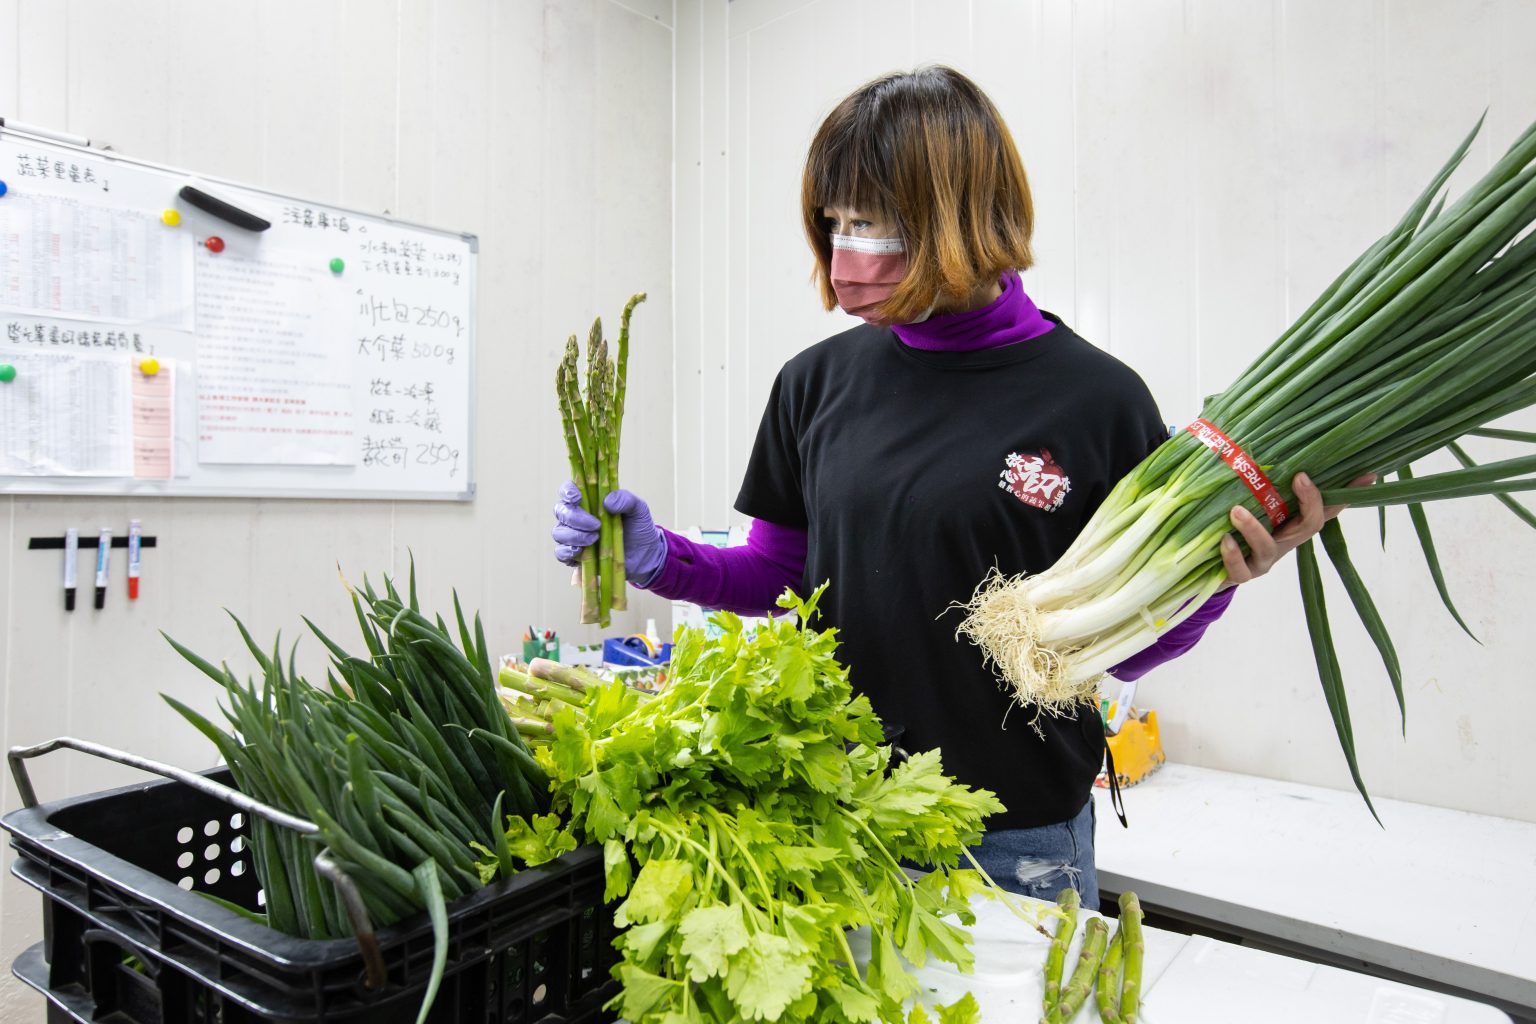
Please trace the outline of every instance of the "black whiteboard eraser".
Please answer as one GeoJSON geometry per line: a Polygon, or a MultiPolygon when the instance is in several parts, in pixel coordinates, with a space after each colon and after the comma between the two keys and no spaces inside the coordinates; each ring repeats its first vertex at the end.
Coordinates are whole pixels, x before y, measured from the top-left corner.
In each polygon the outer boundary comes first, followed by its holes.
{"type": "Polygon", "coordinates": [[[253,214],[191,185],[184,185],[179,192],[180,197],[204,212],[244,229],[257,232],[264,231],[271,227],[271,222],[253,214]]]}

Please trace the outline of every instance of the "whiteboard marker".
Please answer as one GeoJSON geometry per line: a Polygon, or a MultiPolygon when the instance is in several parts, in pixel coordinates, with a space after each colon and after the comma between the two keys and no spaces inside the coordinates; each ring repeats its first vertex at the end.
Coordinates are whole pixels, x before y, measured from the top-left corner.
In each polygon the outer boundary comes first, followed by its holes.
{"type": "Polygon", "coordinates": [[[77,579],[78,528],[67,528],[65,540],[63,578],[65,610],[72,612],[75,607],[77,579]]]}
{"type": "Polygon", "coordinates": [[[42,138],[88,149],[91,141],[85,137],[51,130],[35,126],[0,116],[0,128],[7,128],[42,138]]]}
{"type": "Polygon", "coordinates": [[[270,221],[250,211],[237,206],[228,200],[215,195],[196,185],[186,184],[178,192],[179,197],[206,213],[248,230],[258,232],[268,230],[271,226],[270,221]]]}
{"type": "Polygon", "coordinates": [[[128,538],[128,559],[127,580],[128,596],[130,600],[137,600],[139,593],[141,534],[141,521],[137,519],[131,519],[129,523],[128,538]]]}
{"type": "Polygon", "coordinates": [[[104,608],[108,576],[108,572],[112,535],[112,531],[108,528],[102,528],[99,533],[95,581],[94,607],[99,610],[104,608]]]}

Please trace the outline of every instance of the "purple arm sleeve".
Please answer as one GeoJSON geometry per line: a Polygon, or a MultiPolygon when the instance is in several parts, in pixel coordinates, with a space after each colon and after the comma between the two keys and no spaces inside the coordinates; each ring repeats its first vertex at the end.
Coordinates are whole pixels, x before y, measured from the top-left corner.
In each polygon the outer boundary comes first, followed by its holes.
{"type": "MultiPolygon", "coordinates": [[[[775,609],[777,598],[786,587],[798,587],[802,581],[808,546],[807,530],[754,519],[746,546],[720,548],[695,542],[663,529],[667,547],[666,560],[657,574],[643,588],[659,596],[746,615],[760,615],[775,609]]],[[[1230,588],[1214,595],[1186,620],[1163,635],[1149,647],[1110,669],[1108,674],[1122,681],[1138,679],[1153,669],[1186,653],[1198,643],[1208,626],[1224,614],[1237,588],[1230,588]]]]}
{"type": "Polygon", "coordinates": [[[808,531],[754,519],[746,546],[723,548],[697,543],[663,529],[668,553],[661,569],[643,588],[659,596],[746,615],[762,615],[775,609],[777,599],[786,587],[800,587],[808,550],[808,531]]]}
{"type": "Polygon", "coordinates": [[[1122,681],[1136,680],[1155,668],[1184,654],[1198,643],[1208,626],[1221,616],[1230,604],[1237,587],[1231,587],[1214,595],[1184,621],[1157,639],[1152,645],[1108,670],[1108,674],[1122,681]]]}

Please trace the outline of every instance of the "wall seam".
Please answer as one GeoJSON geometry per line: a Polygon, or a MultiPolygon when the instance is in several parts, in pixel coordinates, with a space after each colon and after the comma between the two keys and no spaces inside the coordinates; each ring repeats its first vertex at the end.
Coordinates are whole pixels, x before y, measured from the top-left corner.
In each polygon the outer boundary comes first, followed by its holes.
{"type": "MultiPolygon", "coordinates": [[[[4,684],[3,707],[5,714],[3,719],[7,733],[14,718],[11,712],[12,697],[17,693],[12,674],[15,635],[14,592],[16,569],[16,558],[8,559],[5,575],[6,611],[3,673],[0,677],[4,684]]],[[[6,550],[14,552],[16,539],[15,532],[15,496],[8,496],[6,500],[7,514],[6,537],[6,550]]],[[[13,744],[11,737],[6,734],[4,738],[7,748],[13,744]]]]}
{"type": "MultiPolygon", "coordinates": [[[[806,0],[790,9],[783,11],[753,26],[747,32],[754,32],[791,16],[805,8],[813,6],[821,0],[806,0]]],[[[727,43],[733,36],[727,24],[725,39],[727,43]]],[[[732,0],[725,0],[728,6],[732,0]]]]}
{"type": "Polygon", "coordinates": [[[679,391],[679,371],[678,274],[679,148],[678,141],[680,77],[679,51],[681,34],[677,31],[680,17],[678,0],[672,0],[671,93],[671,134],[669,244],[670,273],[669,278],[669,303],[671,310],[671,371],[673,400],[670,404],[670,442],[673,470],[671,476],[671,515],[676,523],[681,504],[680,475],[677,471],[680,453],[679,409],[676,397],[679,391]]]}
{"type": "MultiPolygon", "coordinates": [[[[1177,412],[1176,421],[1192,419],[1202,406],[1202,394],[1205,390],[1202,377],[1201,292],[1201,203],[1192,200],[1189,204],[1187,228],[1189,249],[1194,270],[1188,285],[1187,300],[1189,305],[1190,327],[1187,341],[1190,347],[1189,373],[1193,384],[1189,397],[1191,405],[1177,412]]],[[[1200,103],[1193,60],[1188,59],[1188,52],[1192,47],[1191,15],[1189,0],[1181,4],[1182,40],[1185,55],[1180,62],[1183,72],[1186,133],[1184,155],[1187,171],[1182,177],[1187,190],[1199,169],[1195,151],[1200,134],[1188,126],[1196,122],[1193,116],[1200,103]]],[[[1188,192],[1192,198],[1200,193],[1197,187],[1188,192]]],[[[1162,410],[1166,419],[1168,410],[1162,410]]]]}
{"type": "MultiPolygon", "coordinates": [[[[743,300],[743,322],[746,334],[740,346],[745,387],[750,388],[752,360],[751,327],[751,288],[746,288],[743,300]]],[[[724,139],[729,155],[727,163],[740,159],[745,169],[744,196],[752,195],[751,132],[744,134],[747,153],[737,154],[731,145],[731,136],[728,129],[724,139]]],[[[731,100],[730,86],[733,80],[729,24],[724,39],[724,83],[728,123],[731,100]]],[[[751,244],[752,219],[746,217],[744,221],[746,236],[738,250],[743,253],[743,279],[750,281],[752,273],[751,244]]],[[[729,337],[732,318],[733,295],[729,284],[732,279],[728,254],[726,271],[725,334],[729,337]]],[[[725,448],[726,494],[730,493],[731,440],[729,432],[730,410],[727,403],[727,444],[725,448]]],[[[724,184],[725,207],[728,216],[732,206],[731,175],[727,172],[724,184]]],[[[735,514],[734,500],[728,496],[721,522],[728,525],[735,514]]],[[[747,74],[751,75],[752,53],[750,41],[743,51],[747,74]]],[[[750,89],[745,98],[747,124],[752,124],[751,95],[750,89]]],[[[732,350],[736,347],[728,344],[726,348],[727,376],[729,381],[732,350]]],[[[757,426],[754,418],[751,429],[754,439],[757,426]]]]}
{"type": "Polygon", "coordinates": [[[662,24],[655,15],[632,6],[619,0],[607,0],[608,3],[644,19],[660,24],[669,31],[675,32],[677,13],[675,0],[673,0],[672,24],[662,24]]]}
{"type": "Polygon", "coordinates": [[[16,103],[20,108],[21,90],[20,45],[22,20],[20,3],[18,2],[15,8],[14,38],[17,50],[11,54],[14,72],[12,77],[14,85],[11,95],[15,98],[16,103]]]}
{"type": "Polygon", "coordinates": [[[400,192],[402,141],[401,114],[403,99],[402,95],[403,61],[404,0],[396,0],[395,76],[394,123],[394,157],[393,166],[394,186],[392,192],[392,213],[398,214],[400,206],[400,192]]]}
{"type": "MultiPolygon", "coordinates": [[[[700,52],[696,116],[698,121],[699,173],[698,189],[693,201],[698,207],[696,250],[699,255],[697,262],[698,279],[695,283],[695,302],[698,308],[696,321],[698,332],[696,355],[699,385],[695,390],[695,415],[694,456],[700,481],[706,483],[709,478],[705,461],[706,447],[702,442],[704,434],[706,391],[703,373],[704,355],[704,338],[708,336],[705,315],[704,283],[706,279],[705,262],[703,257],[706,234],[704,200],[708,162],[703,158],[708,148],[706,144],[704,91],[707,83],[708,64],[703,55],[707,48],[706,34],[709,22],[702,5],[711,0],[696,0],[700,15],[698,41],[700,52]]],[[[701,524],[707,521],[705,491],[701,485],[692,514],[701,524]]],[[[728,239],[730,225],[727,221],[725,234],[728,239]]],[[[726,343],[728,348],[731,339],[727,336],[726,343]]]]}

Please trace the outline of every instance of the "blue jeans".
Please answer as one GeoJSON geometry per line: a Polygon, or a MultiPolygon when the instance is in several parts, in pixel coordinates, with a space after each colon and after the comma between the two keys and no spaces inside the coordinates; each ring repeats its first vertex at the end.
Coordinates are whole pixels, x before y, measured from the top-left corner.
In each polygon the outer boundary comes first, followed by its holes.
{"type": "Polygon", "coordinates": [[[1084,808],[1069,821],[1028,829],[1002,830],[985,834],[981,843],[970,851],[984,869],[1002,888],[1038,899],[1053,901],[1061,890],[1069,886],[1078,889],[1084,909],[1098,910],[1099,898],[1094,856],[1095,800],[1090,796],[1084,808]]]}

